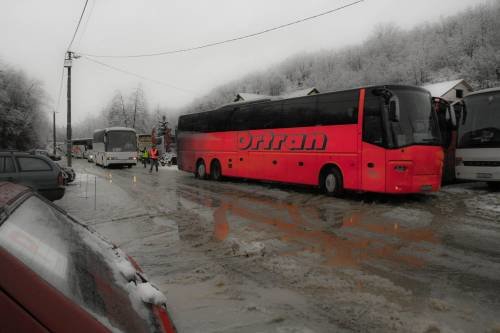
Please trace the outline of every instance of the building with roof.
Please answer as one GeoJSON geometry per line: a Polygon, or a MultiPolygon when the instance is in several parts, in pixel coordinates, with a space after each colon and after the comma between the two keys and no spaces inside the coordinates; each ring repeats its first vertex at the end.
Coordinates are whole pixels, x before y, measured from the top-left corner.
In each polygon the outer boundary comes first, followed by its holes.
{"type": "Polygon", "coordinates": [[[311,87],[311,88],[304,89],[291,92],[280,96],[280,97],[285,98],[292,98],[308,96],[317,94],[320,92],[315,87],[311,87]]]}
{"type": "Polygon", "coordinates": [[[272,98],[271,96],[257,94],[251,93],[238,93],[233,101],[234,102],[244,102],[253,101],[264,100],[268,100],[272,98]]]}
{"type": "Polygon", "coordinates": [[[439,97],[444,99],[450,102],[454,102],[462,98],[473,91],[473,89],[465,80],[462,79],[458,80],[448,81],[436,83],[421,86],[427,90],[431,93],[432,97],[439,97]]]}
{"type": "Polygon", "coordinates": [[[314,87],[309,88],[291,92],[283,95],[277,96],[271,96],[252,93],[238,93],[233,101],[234,102],[244,102],[255,101],[272,100],[301,97],[317,94],[320,92],[314,87]]]}

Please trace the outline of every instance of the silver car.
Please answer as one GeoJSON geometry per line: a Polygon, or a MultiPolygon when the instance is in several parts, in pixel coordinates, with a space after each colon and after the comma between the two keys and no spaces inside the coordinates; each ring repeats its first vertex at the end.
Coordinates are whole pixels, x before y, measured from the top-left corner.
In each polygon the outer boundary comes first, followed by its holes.
{"type": "Polygon", "coordinates": [[[60,199],[64,196],[65,190],[63,173],[58,165],[49,158],[42,155],[34,155],[26,153],[9,151],[10,152],[0,152],[0,181],[7,181],[24,185],[33,189],[48,199],[52,201],[60,199]]]}

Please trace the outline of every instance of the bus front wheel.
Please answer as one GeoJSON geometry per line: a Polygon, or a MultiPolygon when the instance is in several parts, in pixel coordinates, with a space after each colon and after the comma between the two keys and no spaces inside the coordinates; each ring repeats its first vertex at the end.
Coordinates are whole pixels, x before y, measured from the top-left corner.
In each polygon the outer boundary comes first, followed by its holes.
{"type": "Polygon", "coordinates": [[[203,179],[207,178],[206,177],[206,169],[205,164],[203,160],[199,160],[196,167],[196,172],[195,174],[196,178],[203,179]]]}
{"type": "Polygon", "coordinates": [[[218,160],[214,160],[211,164],[210,176],[212,180],[216,181],[220,181],[222,179],[221,166],[219,161],[218,160]]]}
{"type": "Polygon", "coordinates": [[[343,194],[343,181],[342,176],[339,170],[335,167],[329,167],[322,172],[320,185],[323,191],[328,195],[333,196],[337,196],[343,194]]]}

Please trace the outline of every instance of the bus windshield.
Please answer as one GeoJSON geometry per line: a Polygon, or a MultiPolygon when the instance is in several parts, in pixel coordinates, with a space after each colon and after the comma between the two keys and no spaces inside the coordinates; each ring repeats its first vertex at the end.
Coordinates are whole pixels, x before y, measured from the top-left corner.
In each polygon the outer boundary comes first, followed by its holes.
{"type": "Polygon", "coordinates": [[[111,152],[133,152],[137,151],[136,136],[135,132],[131,131],[111,131],[107,133],[106,151],[111,152]]]}
{"type": "Polygon", "coordinates": [[[417,89],[401,88],[391,88],[392,95],[388,108],[388,126],[387,133],[389,145],[393,147],[402,147],[412,145],[441,145],[440,133],[436,114],[432,107],[432,101],[429,93],[417,89]],[[391,107],[396,109],[397,117],[390,117],[391,107]]]}
{"type": "Polygon", "coordinates": [[[459,135],[458,148],[468,148],[481,147],[500,148],[500,90],[492,93],[486,94],[473,95],[465,98],[462,122],[459,129],[459,135]]]}

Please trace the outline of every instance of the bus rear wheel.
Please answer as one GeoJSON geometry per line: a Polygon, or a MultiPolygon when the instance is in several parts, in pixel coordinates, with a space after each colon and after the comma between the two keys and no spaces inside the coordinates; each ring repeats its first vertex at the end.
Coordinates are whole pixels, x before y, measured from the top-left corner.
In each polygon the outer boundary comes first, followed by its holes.
{"type": "Polygon", "coordinates": [[[216,181],[220,181],[222,179],[221,166],[219,161],[218,160],[214,160],[211,164],[210,176],[212,180],[216,181]]]}
{"type": "Polygon", "coordinates": [[[205,179],[206,177],[206,168],[205,164],[203,160],[199,160],[196,167],[195,177],[201,179],[205,179]]]}
{"type": "Polygon", "coordinates": [[[342,194],[344,189],[343,188],[343,181],[342,176],[339,170],[334,167],[330,167],[322,172],[320,183],[321,188],[327,195],[332,196],[338,196],[342,194]]]}

